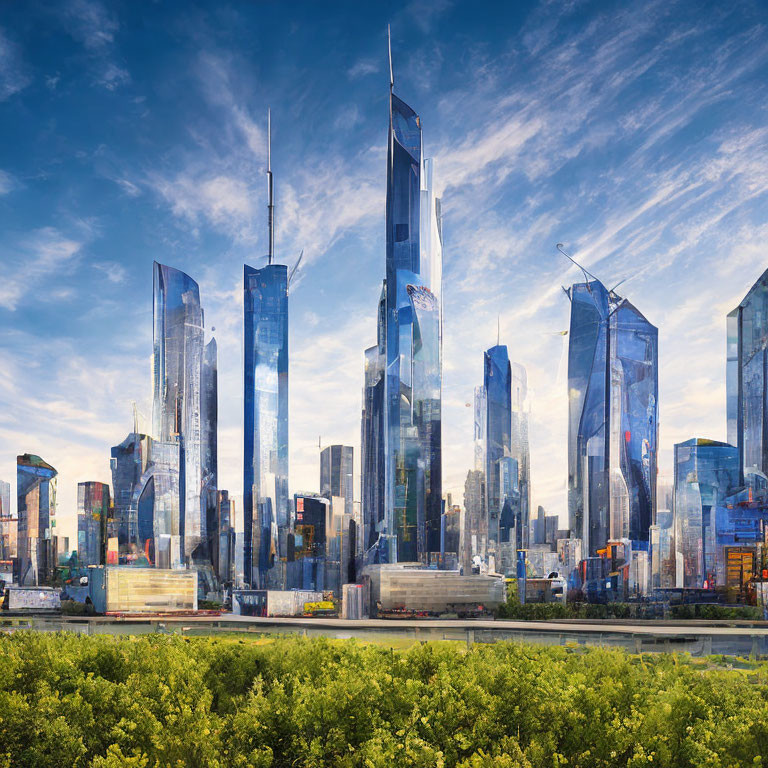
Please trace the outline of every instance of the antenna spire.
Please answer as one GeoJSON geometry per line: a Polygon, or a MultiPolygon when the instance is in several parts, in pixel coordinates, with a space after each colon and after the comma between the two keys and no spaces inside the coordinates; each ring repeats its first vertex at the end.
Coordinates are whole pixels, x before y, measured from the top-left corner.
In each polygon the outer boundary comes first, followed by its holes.
{"type": "Polygon", "coordinates": [[[576,266],[581,270],[585,277],[585,282],[589,285],[589,278],[599,282],[598,278],[593,275],[574,259],[565,251],[562,243],[557,243],[556,246],[557,250],[576,266]]]}
{"type": "Polygon", "coordinates": [[[271,266],[274,256],[274,207],[273,184],[273,178],[271,168],[271,109],[268,107],[268,125],[267,148],[267,159],[268,163],[267,172],[268,200],[268,262],[271,266]]]}
{"type": "Polygon", "coordinates": [[[393,88],[394,83],[393,70],[392,59],[391,36],[391,28],[389,23],[388,25],[388,54],[389,62],[390,84],[390,90],[394,89],[393,88]]]}

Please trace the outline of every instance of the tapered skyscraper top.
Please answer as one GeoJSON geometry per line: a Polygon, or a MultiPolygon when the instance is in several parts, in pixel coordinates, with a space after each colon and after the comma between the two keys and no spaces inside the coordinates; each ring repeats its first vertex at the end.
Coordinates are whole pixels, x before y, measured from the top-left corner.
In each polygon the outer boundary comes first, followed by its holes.
{"type": "Polygon", "coordinates": [[[268,203],[268,263],[272,265],[274,257],[274,192],[273,177],[271,169],[271,109],[268,109],[268,125],[267,148],[267,155],[268,165],[267,169],[268,203]]]}

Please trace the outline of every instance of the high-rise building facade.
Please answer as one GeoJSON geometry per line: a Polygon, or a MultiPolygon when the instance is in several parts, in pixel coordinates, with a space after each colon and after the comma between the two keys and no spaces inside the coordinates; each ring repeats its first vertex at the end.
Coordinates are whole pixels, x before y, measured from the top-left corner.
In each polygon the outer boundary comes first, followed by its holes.
{"type": "Polygon", "coordinates": [[[209,497],[215,485],[215,452],[212,456],[209,447],[216,435],[215,408],[211,408],[211,397],[215,398],[215,341],[206,349],[204,337],[204,317],[197,283],[184,272],[155,262],[153,267],[154,283],[153,438],[162,443],[179,443],[179,531],[182,562],[189,565],[210,566],[209,497]]]}
{"type": "Polygon", "coordinates": [[[345,508],[344,513],[353,515],[353,505],[354,497],[353,482],[354,450],[352,446],[332,445],[321,450],[320,473],[320,494],[326,498],[340,497],[344,499],[345,508]]]}
{"type": "Polygon", "coordinates": [[[530,468],[529,423],[530,404],[528,396],[527,377],[527,372],[524,366],[513,361],[510,368],[511,372],[511,438],[510,455],[516,460],[518,468],[518,475],[519,497],[520,501],[518,547],[526,548],[530,539],[531,495],[530,468]]]}
{"type": "Polygon", "coordinates": [[[488,517],[486,509],[485,471],[481,470],[470,470],[467,474],[464,491],[464,512],[465,548],[471,558],[479,557],[484,561],[488,553],[488,517]]]}
{"type": "Polygon", "coordinates": [[[18,559],[19,563],[19,584],[23,586],[35,586],[45,583],[54,566],[52,546],[52,529],[55,524],[56,494],[56,485],[57,471],[38,456],[29,454],[17,456],[18,559]]]}
{"type": "Polygon", "coordinates": [[[106,564],[107,530],[107,522],[110,511],[110,492],[108,484],[94,481],[78,482],[77,533],[77,547],[79,563],[84,566],[106,564]]]}
{"type": "Polygon", "coordinates": [[[569,523],[572,536],[582,539],[585,556],[593,556],[613,538],[648,542],[649,530],[655,518],[658,427],[658,332],[632,304],[606,288],[597,279],[574,285],[567,291],[571,304],[568,368],[569,419],[568,452],[569,523]]]}
{"type": "Polygon", "coordinates": [[[121,444],[111,449],[111,465],[115,508],[114,513],[117,530],[120,563],[132,565],[153,565],[177,568],[183,566],[181,535],[181,465],[179,441],[159,441],[132,431],[121,444]],[[162,564],[157,557],[161,548],[165,554],[162,564]]]}
{"type": "Polygon", "coordinates": [[[263,587],[279,585],[280,575],[270,572],[280,560],[280,531],[287,531],[290,521],[288,481],[288,274],[286,265],[270,264],[261,269],[244,266],[244,346],[245,350],[244,385],[244,515],[246,578],[251,585],[263,587]]]}
{"type": "Polygon", "coordinates": [[[715,585],[717,565],[716,534],[716,509],[739,483],[739,456],[737,447],[707,439],[695,438],[674,446],[675,467],[674,506],[676,531],[675,540],[683,562],[682,586],[688,588],[700,588],[715,585]]]}
{"type": "Polygon", "coordinates": [[[17,543],[18,521],[11,513],[11,488],[10,483],[0,480],[0,560],[9,560],[17,556],[17,543]]]}
{"type": "MultiPolygon", "coordinates": [[[[434,191],[434,161],[423,159],[421,118],[390,89],[386,214],[386,274],[378,313],[379,371],[384,371],[384,477],[364,476],[364,499],[375,495],[365,487],[371,483],[383,483],[384,517],[376,542],[377,552],[368,555],[382,562],[413,561],[430,562],[439,557],[442,501],[441,402],[442,348],[442,243],[440,202],[434,191]]],[[[375,455],[380,448],[367,445],[368,453],[375,455]]]]}
{"type": "MultiPolygon", "coordinates": [[[[386,428],[384,342],[382,337],[378,344],[365,350],[365,366],[361,428],[361,480],[362,502],[362,550],[364,563],[376,563],[381,552],[389,552],[389,547],[383,544],[389,534],[386,528],[385,501],[385,469],[386,463],[385,440],[386,428]]],[[[379,323],[379,331],[382,336],[383,324],[379,323]]]]}
{"type": "Polygon", "coordinates": [[[738,307],[727,315],[727,441],[738,448],[741,480],[752,487],[765,488],[768,483],[768,270],[766,270],[749,291],[738,307]]]}
{"type": "Polygon", "coordinates": [[[487,413],[486,420],[486,441],[485,460],[488,530],[489,549],[494,552],[500,540],[499,521],[503,505],[501,477],[501,460],[510,456],[511,446],[511,368],[506,345],[497,345],[484,352],[484,388],[486,396],[487,413]]]}

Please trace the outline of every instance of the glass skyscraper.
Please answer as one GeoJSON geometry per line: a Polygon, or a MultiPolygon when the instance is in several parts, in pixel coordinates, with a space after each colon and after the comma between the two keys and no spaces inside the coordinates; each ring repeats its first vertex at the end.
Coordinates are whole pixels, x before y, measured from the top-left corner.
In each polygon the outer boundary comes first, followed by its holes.
{"type": "MultiPolygon", "coordinates": [[[[390,87],[390,115],[388,149],[386,216],[386,275],[378,315],[378,335],[381,360],[376,363],[384,378],[384,476],[365,474],[363,499],[375,497],[368,484],[383,483],[384,518],[376,537],[377,552],[368,555],[382,562],[413,561],[432,562],[440,555],[441,505],[441,417],[442,313],[441,309],[442,245],[440,200],[434,194],[432,161],[423,159],[421,119],[390,87]]],[[[368,459],[382,448],[366,443],[368,459]]],[[[373,519],[369,510],[364,511],[366,521],[373,519]]],[[[371,414],[371,423],[377,423],[376,414],[371,414]]]]}
{"type": "Polygon", "coordinates": [[[321,450],[320,473],[320,494],[329,500],[335,497],[343,497],[345,505],[344,512],[349,515],[353,515],[353,503],[354,497],[353,480],[354,450],[352,446],[332,445],[321,450]]]}
{"type": "Polygon", "coordinates": [[[18,545],[19,581],[20,586],[35,586],[45,583],[54,565],[53,560],[54,555],[51,544],[52,528],[55,522],[57,471],[38,456],[29,454],[17,456],[18,545]]]}
{"type": "Polygon", "coordinates": [[[165,567],[178,567],[182,565],[180,514],[181,489],[180,444],[177,440],[163,442],[133,431],[122,443],[111,450],[111,464],[120,560],[121,564],[154,565],[165,567]],[[160,548],[166,555],[162,563],[157,560],[160,548]]]}
{"type": "Polygon", "coordinates": [[[674,503],[677,551],[681,553],[683,565],[683,587],[702,588],[706,584],[713,588],[716,578],[717,563],[716,534],[716,509],[739,483],[739,456],[737,447],[711,440],[696,438],[674,445],[675,465],[674,503]]]}
{"type": "Polygon", "coordinates": [[[18,523],[17,519],[11,516],[10,499],[11,501],[11,488],[10,483],[0,480],[0,560],[8,560],[17,556],[17,531],[18,523]]]}
{"type": "Polygon", "coordinates": [[[92,481],[78,483],[77,534],[77,542],[78,558],[81,566],[106,564],[106,546],[107,524],[110,508],[110,493],[108,484],[92,481]]]}
{"type": "MultiPolygon", "coordinates": [[[[189,565],[210,566],[210,540],[207,528],[210,518],[209,499],[216,482],[215,452],[209,449],[216,439],[215,406],[216,389],[215,342],[211,342],[206,349],[204,338],[204,320],[197,283],[184,272],[155,262],[153,267],[154,281],[154,364],[153,437],[161,443],[178,443],[179,459],[179,529],[182,562],[189,565]]],[[[176,523],[172,520],[169,527],[176,529],[176,523]]]]}
{"type": "Polygon", "coordinates": [[[585,556],[593,556],[612,539],[627,538],[634,541],[648,541],[650,525],[654,522],[658,431],[658,332],[633,305],[595,280],[573,285],[567,292],[571,303],[568,369],[569,429],[568,440],[569,520],[572,537],[582,538],[585,556]]]}
{"type": "Polygon", "coordinates": [[[503,504],[501,476],[501,460],[510,456],[511,446],[511,367],[506,345],[497,345],[484,352],[484,386],[487,411],[486,420],[486,440],[485,461],[488,526],[489,549],[493,552],[500,541],[499,522],[503,504]]]}
{"type": "Polygon", "coordinates": [[[518,472],[517,485],[518,483],[520,509],[519,514],[519,530],[517,544],[518,548],[524,548],[528,546],[530,538],[531,496],[530,471],[529,426],[529,413],[530,407],[528,398],[527,373],[525,367],[518,363],[511,362],[511,455],[517,462],[518,472]]]}
{"type": "Polygon", "coordinates": [[[764,488],[768,481],[768,271],[767,269],[749,291],[738,307],[727,315],[727,405],[728,443],[738,447],[741,481],[753,487],[764,488]]]}
{"type": "Polygon", "coordinates": [[[261,269],[244,266],[244,514],[246,580],[254,587],[280,586],[282,574],[272,572],[281,555],[280,531],[287,533],[290,523],[290,502],[288,491],[288,274],[286,265],[270,264],[261,269]]]}

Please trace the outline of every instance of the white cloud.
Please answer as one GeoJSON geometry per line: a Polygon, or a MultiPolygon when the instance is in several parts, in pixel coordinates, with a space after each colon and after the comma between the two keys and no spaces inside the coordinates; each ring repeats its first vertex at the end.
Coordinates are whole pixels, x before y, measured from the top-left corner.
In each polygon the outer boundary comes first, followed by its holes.
{"type": "MultiPolygon", "coordinates": [[[[0,306],[13,311],[28,293],[52,273],[65,274],[77,260],[83,242],[64,235],[58,230],[52,227],[46,227],[35,232],[20,241],[9,257],[3,259],[6,264],[9,277],[0,283],[0,306]]],[[[58,298],[66,298],[68,294],[58,298]]]]}
{"type": "Polygon", "coordinates": [[[0,101],[4,101],[14,94],[22,90],[32,81],[21,55],[19,48],[16,43],[9,39],[2,29],[0,29],[0,101]]]}
{"type": "Polygon", "coordinates": [[[14,177],[10,174],[4,171],[0,170],[0,196],[8,194],[16,187],[16,183],[14,177]]]}

